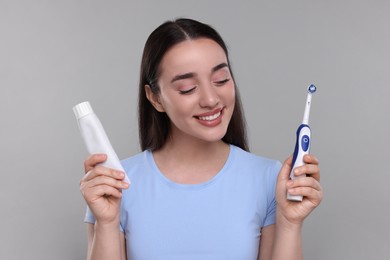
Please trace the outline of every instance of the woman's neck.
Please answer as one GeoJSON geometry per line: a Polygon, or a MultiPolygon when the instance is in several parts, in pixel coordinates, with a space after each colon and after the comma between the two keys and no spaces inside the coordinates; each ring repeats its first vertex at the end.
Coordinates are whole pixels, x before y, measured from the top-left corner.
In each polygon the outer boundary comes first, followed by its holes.
{"type": "Polygon", "coordinates": [[[221,170],[228,158],[230,149],[228,144],[225,143],[221,140],[214,142],[209,142],[196,139],[186,139],[185,141],[179,138],[168,138],[167,143],[160,149],[154,152],[154,158],[159,169],[166,177],[177,183],[190,184],[195,184],[205,182],[213,177],[221,170]]]}

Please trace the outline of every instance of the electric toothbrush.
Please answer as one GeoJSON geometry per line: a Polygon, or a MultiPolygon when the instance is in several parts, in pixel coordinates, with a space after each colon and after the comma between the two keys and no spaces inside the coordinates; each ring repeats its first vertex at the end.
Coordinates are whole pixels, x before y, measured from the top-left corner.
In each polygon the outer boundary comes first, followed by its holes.
{"type": "MultiPolygon", "coordinates": [[[[300,166],[304,165],[303,159],[304,155],[308,154],[310,150],[311,140],[311,130],[309,124],[309,120],[310,110],[312,95],[316,90],[316,86],[312,84],[308,87],[308,92],[307,96],[305,109],[302,124],[298,127],[296,135],[297,137],[293,157],[292,165],[292,169],[290,173],[290,179],[300,178],[307,175],[295,176],[294,173],[294,169],[300,166]]],[[[294,201],[302,201],[304,196],[300,195],[292,195],[287,192],[287,199],[294,201]]]]}

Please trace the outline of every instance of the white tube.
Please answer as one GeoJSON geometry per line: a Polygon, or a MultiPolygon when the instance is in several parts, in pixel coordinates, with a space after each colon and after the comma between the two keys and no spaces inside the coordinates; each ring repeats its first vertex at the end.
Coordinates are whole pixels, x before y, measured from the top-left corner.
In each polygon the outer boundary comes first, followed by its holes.
{"type": "Polygon", "coordinates": [[[113,148],[99,119],[93,111],[89,102],[88,101],[79,104],[73,107],[74,113],[78,121],[79,128],[89,154],[93,154],[102,153],[107,155],[107,160],[100,165],[107,167],[125,172],[125,182],[131,183],[123,168],[118,157],[113,148]]]}

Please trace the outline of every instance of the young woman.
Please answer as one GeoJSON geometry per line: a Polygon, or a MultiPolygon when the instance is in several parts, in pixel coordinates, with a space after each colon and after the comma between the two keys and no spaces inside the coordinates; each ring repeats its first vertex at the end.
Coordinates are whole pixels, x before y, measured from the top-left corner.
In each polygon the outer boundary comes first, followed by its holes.
{"type": "Polygon", "coordinates": [[[230,66],[226,45],[217,32],[209,26],[190,19],[180,19],[164,23],[151,33],[145,45],[141,66],[139,98],[139,131],[142,153],[122,161],[125,170],[132,183],[130,187],[123,181],[124,173],[97,165],[106,159],[106,155],[94,154],[85,161],[85,175],[81,181],[80,189],[89,207],[86,217],[88,224],[88,259],[155,259],[159,260],[216,259],[226,260],[271,259],[302,259],[301,231],[304,220],[322,199],[322,189],[319,183],[319,173],[318,160],[312,155],[304,157],[306,164],[295,171],[296,175],[308,174],[306,178],[289,179],[292,158],[288,158],[284,164],[249,153],[246,138],[245,124],[239,96],[230,66]],[[285,199],[287,191],[305,196],[302,202],[291,202],[285,199]]]}

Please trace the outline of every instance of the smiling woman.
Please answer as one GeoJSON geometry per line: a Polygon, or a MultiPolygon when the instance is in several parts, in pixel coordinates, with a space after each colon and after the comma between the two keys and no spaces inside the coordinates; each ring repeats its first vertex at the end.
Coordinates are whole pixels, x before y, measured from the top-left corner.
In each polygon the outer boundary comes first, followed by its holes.
{"type": "Polygon", "coordinates": [[[142,152],[121,162],[132,183],[130,187],[125,186],[122,173],[100,166],[107,157],[100,155],[93,155],[85,161],[86,174],[81,182],[81,190],[90,210],[84,220],[88,223],[89,259],[167,259],[171,260],[210,259],[302,259],[301,230],[303,220],[321,201],[322,191],[319,181],[318,160],[313,156],[305,156],[306,165],[297,168],[296,175],[308,175],[293,181],[288,180],[291,169],[291,157],[282,166],[279,162],[249,153],[241,104],[231,68],[225,43],[216,31],[208,25],[189,19],[181,19],[163,24],[150,34],[145,46],[141,66],[139,93],[139,129],[142,152]],[[298,203],[286,200],[287,189],[292,194],[303,194],[304,200],[298,203]]]}
{"type": "Polygon", "coordinates": [[[235,100],[234,82],[231,78],[226,56],[222,48],[215,42],[209,39],[201,38],[202,39],[189,40],[181,42],[167,52],[161,62],[161,72],[157,83],[159,87],[159,94],[153,93],[149,85],[145,85],[146,95],[157,111],[166,113],[170,120],[170,139],[175,139],[174,135],[180,134],[185,135],[189,138],[185,143],[190,142],[194,138],[198,140],[193,140],[196,144],[199,140],[205,140],[211,142],[220,141],[224,136],[233,113],[235,100]]]}
{"type": "MultiPolygon", "coordinates": [[[[149,86],[151,91],[155,94],[160,94],[159,82],[159,78],[164,71],[171,68],[162,65],[167,61],[166,56],[175,51],[173,46],[178,47],[182,44],[186,44],[196,39],[208,40],[219,46],[219,59],[220,63],[213,64],[212,72],[219,71],[221,65],[228,74],[230,79],[234,85],[234,78],[229,66],[229,57],[227,48],[221,36],[211,27],[195,21],[187,19],[180,19],[174,22],[167,22],[158,27],[149,37],[145,45],[141,66],[139,93],[139,102],[138,106],[139,114],[139,131],[141,150],[151,149],[153,150],[161,148],[164,145],[169,133],[171,124],[169,119],[165,113],[159,113],[152,105],[147,98],[145,86],[149,86]]],[[[225,142],[233,144],[247,151],[248,149],[246,133],[240,97],[237,89],[235,89],[235,98],[234,111],[227,131],[223,139],[225,142]]],[[[194,73],[200,73],[192,70],[186,71],[181,68],[176,71],[170,71],[172,77],[171,81],[178,79],[194,78],[194,73]]],[[[191,58],[197,58],[197,53],[192,53],[181,50],[186,54],[187,62],[191,63],[191,58]]],[[[225,80],[228,78],[221,78],[216,81],[221,81],[225,80]]],[[[184,65],[184,61],[176,60],[176,62],[180,62],[184,65]]],[[[203,61],[207,61],[208,57],[204,57],[203,61]]],[[[198,64],[203,62],[198,59],[198,64]]],[[[187,88],[182,91],[191,90],[187,88]]],[[[223,82],[216,82],[217,85],[223,82]]],[[[215,59],[217,54],[213,54],[215,59]]]]}

